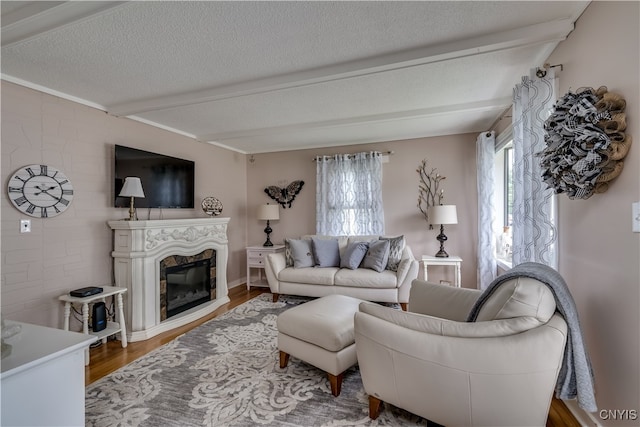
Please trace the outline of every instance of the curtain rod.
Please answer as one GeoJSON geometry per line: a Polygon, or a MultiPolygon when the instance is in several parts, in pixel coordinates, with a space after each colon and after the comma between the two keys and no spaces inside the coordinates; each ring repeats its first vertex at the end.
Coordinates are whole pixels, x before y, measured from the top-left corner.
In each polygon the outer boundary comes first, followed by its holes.
{"type": "Polygon", "coordinates": [[[511,109],[513,107],[510,105],[504,110],[492,124],[489,128],[489,132],[496,129],[495,128],[499,122],[506,118],[510,118],[513,116],[511,115],[507,115],[511,109]]]}
{"type": "MultiPolygon", "coordinates": [[[[385,155],[389,156],[394,154],[394,151],[387,151],[383,152],[380,152],[380,154],[384,156],[385,155]]],[[[312,163],[313,162],[317,161],[317,158],[320,157],[331,157],[335,155],[334,153],[334,155],[326,156],[316,156],[312,159],[312,163]]],[[[353,154],[348,154],[349,157],[353,157],[355,155],[353,154]]]]}
{"type": "Polygon", "coordinates": [[[560,67],[560,71],[563,71],[563,64],[560,64],[552,65],[548,63],[545,63],[542,68],[538,67],[536,71],[536,76],[540,78],[542,78],[546,76],[547,72],[548,69],[553,68],[560,67]]]}
{"type": "MultiPolygon", "coordinates": [[[[545,63],[542,68],[537,67],[536,72],[536,77],[542,78],[546,76],[548,69],[553,68],[560,67],[560,71],[564,70],[563,64],[558,64],[552,65],[548,63],[545,63]]],[[[505,118],[511,118],[512,116],[507,114],[512,107],[513,106],[509,106],[493,123],[489,128],[489,131],[494,130],[498,123],[505,118]]]]}

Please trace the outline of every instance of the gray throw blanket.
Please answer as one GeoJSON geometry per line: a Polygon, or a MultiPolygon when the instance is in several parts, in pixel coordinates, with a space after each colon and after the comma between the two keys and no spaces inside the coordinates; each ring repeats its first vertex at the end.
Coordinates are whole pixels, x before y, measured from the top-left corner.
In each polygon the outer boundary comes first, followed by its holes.
{"type": "Polygon", "coordinates": [[[556,270],[543,264],[532,262],[527,262],[518,265],[504,274],[495,279],[481,295],[473,307],[467,319],[470,322],[475,321],[483,305],[500,285],[508,280],[523,276],[535,279],[547,285],[553,293],[556,303],[557,309],[564,318],[568,326],[568,334],[563,361],[559,374],[555,390],[557,398],[566,400],[576,398],[580,407],[589,412],[597,412],[597,407],[594,392],[593,374],[590,361],[584,343],[575,303],[564,280],[556,270]]]}

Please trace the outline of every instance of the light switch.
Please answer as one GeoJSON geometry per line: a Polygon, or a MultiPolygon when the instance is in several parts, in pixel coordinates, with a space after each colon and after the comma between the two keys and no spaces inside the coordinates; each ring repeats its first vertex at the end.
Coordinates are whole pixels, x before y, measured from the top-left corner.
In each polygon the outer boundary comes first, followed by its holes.
{"type": "Polygon", "coordinates": [[[31,221],[27,219],[24,219],[20,220],[20,232],[23,233],[27,233],[31,232],[31,221]]]}
{"type": "Polygon", "coordinates": [[[632,231],[640,233],[640,202],[635,202],[633,203],[632,204],[632,231]]]}

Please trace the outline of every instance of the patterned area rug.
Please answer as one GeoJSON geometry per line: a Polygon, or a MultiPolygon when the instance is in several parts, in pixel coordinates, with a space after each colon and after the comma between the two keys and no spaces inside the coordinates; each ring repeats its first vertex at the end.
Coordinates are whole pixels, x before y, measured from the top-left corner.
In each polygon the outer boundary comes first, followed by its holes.
{"type": "Polygon", "coordinates": [[[364,391],[357,366],[348,370],[345,374],[340,396],[335,399],[331,394],[327,375],[320,370],[292,356],[286,369],[279,369],[276,322],[277,314],[309,299],[282,295],[278,303],[271,302],[271,295],[264,294],[194,329],[113,373],[86,387],[86,426],[246,426],[262,425],[273,426],[408,426],[427,425],[426,420],[386,404],[379,418],[375,421],[368,418],[368,399],[364,391]]]}

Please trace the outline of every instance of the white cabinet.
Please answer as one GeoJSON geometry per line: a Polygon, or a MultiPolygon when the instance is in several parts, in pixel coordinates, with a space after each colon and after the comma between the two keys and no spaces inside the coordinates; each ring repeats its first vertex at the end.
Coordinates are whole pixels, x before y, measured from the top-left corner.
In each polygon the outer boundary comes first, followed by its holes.
{"type": "Polygon", "coordinates": [[[260,246],[251,246],[246,248],[247,254],[247,290],[249,290],[251,286],[268,287],[268,282],[262,278],[262,270],[264,270],[264,264],[266,261],[266,256],[271,253],[275,253],[284,252],[286,246],[282,245],[275,245],[270,247],[260,246]],[[251,282],[251,268],[259,269],[258,274],[258,281],[251,282]]]}
{"type": "Polygon", "coordinates": [[[5,341],[12,346],[10,354],[2,359],[0,380],[1,386],[1,426],[85,426],[85,391],[84,352],[98,337],[84,334],[6,320],[6,325],[21,325],[21,332],[5,341]]]}

